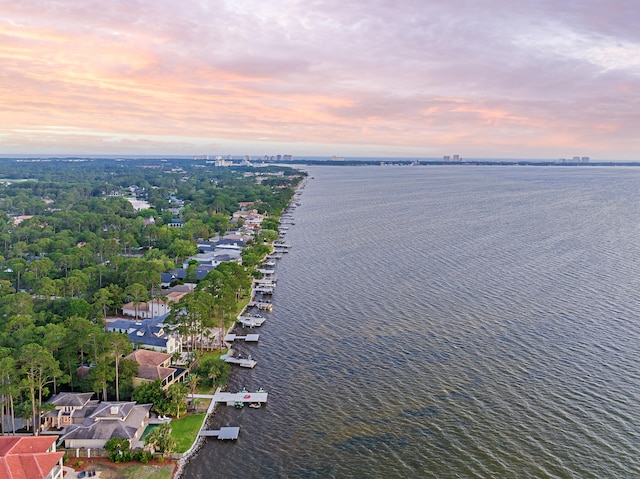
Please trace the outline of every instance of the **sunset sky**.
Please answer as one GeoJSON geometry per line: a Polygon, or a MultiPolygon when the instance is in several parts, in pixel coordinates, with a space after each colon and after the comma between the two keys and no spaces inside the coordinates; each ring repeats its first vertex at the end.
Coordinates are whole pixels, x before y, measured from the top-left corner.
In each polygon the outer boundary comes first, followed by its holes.
{"type": "Polygon", "coordinates": [[[425,158],[457,154],[469,158],[524,158],[553,159],[589,155],[593,160],[640,160],[640,3],[636,0],[366,0],[9,0],[0,2],[0,154],[77,155],[216,155],[373,156],[425,158]]]}

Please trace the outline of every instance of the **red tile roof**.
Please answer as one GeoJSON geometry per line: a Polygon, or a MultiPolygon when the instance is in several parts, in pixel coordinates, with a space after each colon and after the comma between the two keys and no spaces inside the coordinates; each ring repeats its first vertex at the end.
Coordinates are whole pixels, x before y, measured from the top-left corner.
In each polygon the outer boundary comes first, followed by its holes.
{"type": "Polygon", "coordinates": [[[60,461],[64,454],[63,452],[47,452],[55,443],[57,436],[20,437],[12,436],[0,436],[0,479],[44,479],[60,461]]]}

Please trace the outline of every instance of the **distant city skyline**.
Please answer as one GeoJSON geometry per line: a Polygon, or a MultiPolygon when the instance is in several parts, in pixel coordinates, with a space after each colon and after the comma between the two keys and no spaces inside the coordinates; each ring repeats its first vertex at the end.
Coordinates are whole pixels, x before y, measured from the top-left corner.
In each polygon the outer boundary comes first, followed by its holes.
{"type": "Polygon", "coordinates": [[[629,0],[565,2],[550,1],[460,0],[353,1],[251,0],[113,1],[38,0],[0,3],[0,155],[76,155],[249,156],[338,157],[441,158],[458,154],[460,158],[573,159],[640,161],[640,32],[637,27],[640,5],[629,0]]]}

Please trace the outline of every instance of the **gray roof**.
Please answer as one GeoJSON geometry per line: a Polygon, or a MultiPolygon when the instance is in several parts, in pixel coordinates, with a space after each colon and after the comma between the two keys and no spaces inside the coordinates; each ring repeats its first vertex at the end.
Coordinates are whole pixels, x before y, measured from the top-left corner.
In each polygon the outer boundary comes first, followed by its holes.
{"type": "Polygon", "coordinates": [[[136,432],[147,416],[152,406],[151,404],[139,405],[133,402],[104,402],[97,405],[93,413],[82,424],[69,426],[67,433],[60,438],[60,442],[69,439],[88,439],[108,440],[115,437],[119,438],[130,439],[134,437],[136,432]]]}
{"type": "Polygon", "coordinates": [[[123,319],[119,319],[114,321],[109,324],[107,329],[110,331],[125,331],[130,341],[135,344],[139,344],[162,347],[166,347],[167,339],[167,334],[169,330],[164,328],[163,323],[169,315],[169,312],[161,316],[153,318],[135,321],[123,319]],[[164,335],[160,334],[164,329],[164,335]]]}
{"type": "Polygon", "coordinates": [[[86,405],[91,399],[94,394],[93,392],[83,393],[63,392],[58,394],[51,397],[48,402],[56,406],[63,407],[67,406],[70,407],[81,407],[86,405]]]}

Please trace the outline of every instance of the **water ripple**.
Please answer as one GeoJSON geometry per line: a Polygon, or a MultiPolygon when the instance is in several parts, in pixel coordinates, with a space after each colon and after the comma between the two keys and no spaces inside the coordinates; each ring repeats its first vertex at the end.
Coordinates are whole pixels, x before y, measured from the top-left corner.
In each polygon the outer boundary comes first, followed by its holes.
{"type": "Polygon", "coordinates": [[[315,478],[463,478],[513,477],[568,478],[640,477],[640,460],[636,453],[639,431],[640,249],[636,226],[640,217],[640,170],[531,168],[327,168],[316,168],[286,238],[294,247],[277,265],[279,282],[271,315],[260,331],[260,345],[243,345],[259,362],[255,370],[235,372],[231,386],[265,387],[270,393],[268,407],[257,410],[220,409],[214,422],[242,426],[238,444],[209,442],[185,473],[185,479],[205,477],[315,478]]]}

